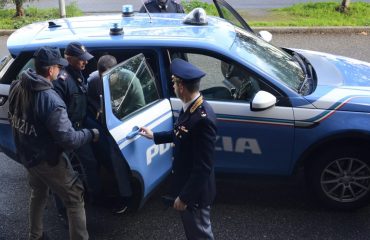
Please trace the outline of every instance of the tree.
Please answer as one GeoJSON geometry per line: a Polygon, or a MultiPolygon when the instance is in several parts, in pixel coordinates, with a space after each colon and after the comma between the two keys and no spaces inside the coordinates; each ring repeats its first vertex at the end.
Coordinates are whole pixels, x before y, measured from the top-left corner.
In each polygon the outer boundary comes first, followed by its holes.
{"type": "Polygon", "coordinates": [[[34,1],[32,0],[0,0],[0,6],[6,6],[4,5],[11,2],[15,4],[16,8],[16,12],[15,16],[17,17],[21,16],[25,16],[24,15],[23,3],[27,1],[34,1]]]}
{"type": "Polygon", "coordinates": [[[20,17],[24,16],[24,12],[23,5],[24,0],[13,0],[13,1],[16,6],[16,12],[15,16],[18,17],[20,17]]]}
{"type": "Polygon", "coordinates": [[[341,5],[336,9],[340,12],[347,12],[349,9],[349,7],[351,0],[342,0],[342,1],[341,5]]]}

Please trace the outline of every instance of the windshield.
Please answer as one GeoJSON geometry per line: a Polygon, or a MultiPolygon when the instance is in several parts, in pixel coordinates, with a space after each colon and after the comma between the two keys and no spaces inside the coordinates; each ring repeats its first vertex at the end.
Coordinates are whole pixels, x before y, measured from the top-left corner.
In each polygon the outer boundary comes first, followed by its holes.
{"type": "Polygon", "coordinates": [[[232,48],[246,61],[260,69],[276,79],[281,81],[297,92],[298,92],[302,82],[305,80],[305,74],[294,58],[287,53],[273,46],[253,35],[241,29],[236,29],[236,38],[232,48]]]}

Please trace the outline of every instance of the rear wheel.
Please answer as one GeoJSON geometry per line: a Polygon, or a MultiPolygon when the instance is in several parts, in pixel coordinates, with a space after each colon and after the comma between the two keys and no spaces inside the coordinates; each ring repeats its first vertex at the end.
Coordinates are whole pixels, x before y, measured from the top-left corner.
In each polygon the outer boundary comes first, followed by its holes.
{"type": "Polygon", "coordinates": [[[307,173],[308,181],[313,191],[321,202],[332,208],[343,209],[353,209],[368,205],[370,198],[370,163],[369,156],[360,147],[350,146],[333,148],[317,157],[309,167],[307,173]]]}

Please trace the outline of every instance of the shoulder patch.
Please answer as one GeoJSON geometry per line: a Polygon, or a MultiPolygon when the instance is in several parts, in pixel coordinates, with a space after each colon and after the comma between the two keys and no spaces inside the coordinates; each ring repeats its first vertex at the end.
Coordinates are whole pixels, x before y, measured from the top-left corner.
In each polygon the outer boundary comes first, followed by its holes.
{"type": "Polygon", "coordinates": [[[64,71],[63,72],[59,74],[59,78],[65,81],[68,77],[68,73],[64,71]]]}
{"type": "Polygon", "coordinates": [[[194,103],[190,110],[190,113],[192,113],[199,107],[203,104],[203,98],[201,95],[194,103]]]}

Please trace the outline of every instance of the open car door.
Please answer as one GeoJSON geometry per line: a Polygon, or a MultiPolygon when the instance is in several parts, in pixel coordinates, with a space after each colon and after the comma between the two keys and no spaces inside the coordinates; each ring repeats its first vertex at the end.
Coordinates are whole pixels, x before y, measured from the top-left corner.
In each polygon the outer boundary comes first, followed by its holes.
{"type": "Polygon", "coordinates": [[[254,31],[252,29],[246,22],[237,12],[234,8],[225,1],[223,0],[213,0],[214,3],[216,7],[220,17],[227,20],[235,25],[248,31],[252,33],[254,33],[254,31]]]}
{"type": "Polygon", "coordinates": [[[239,14],[234,8],[229,5],[226,1],[222,0],[213,0],[214,3],[220,17],[245,30],[259,37],[269,43],[272,39],[272,35],[270,32],[266,31],[260,31],[256,34],[252,29],[247,23],[239,14]]]}
{"type": "Polygon", "coordinates": [[[144,126],[148,127],[154,131],[168,131],[173,129],[173,116],[171,106],[168,99],[160,99],[154,75],[143,54],[139,54],[121,63],[103,75],[104,101],[104,111],[105,121],[108,129],[115,142],[121,151],[124,160],[126,160],[134,177],[140,181],[142,188],[142,197],[145,198],[165,177],[169,173],[172,163],[172,144],[167,144],[155,145],[153,141],[139,135],[139,127],[144,126]]]}

